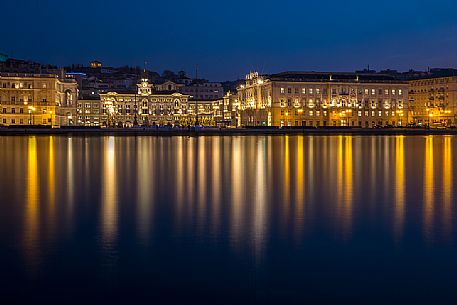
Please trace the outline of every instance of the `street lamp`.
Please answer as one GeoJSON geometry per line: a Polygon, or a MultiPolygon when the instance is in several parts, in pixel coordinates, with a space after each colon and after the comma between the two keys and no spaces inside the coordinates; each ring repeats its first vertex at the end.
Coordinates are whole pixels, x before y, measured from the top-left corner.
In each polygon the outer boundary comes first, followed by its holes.
{"type": "Polygon", "coordinates": [[[29,125],[34,125],[34,121],[32,124],[32,115],[35,110],[36,110],[35,107],[31,106],[28,107],[29,119],[29,125]]]}
{"type": "Polygon", "coordinates": [[[428,127],[430,127],[430,113],[429,115],[430,109],[428,108],[426,109],[427,113],[428,123],[428,127]]]}

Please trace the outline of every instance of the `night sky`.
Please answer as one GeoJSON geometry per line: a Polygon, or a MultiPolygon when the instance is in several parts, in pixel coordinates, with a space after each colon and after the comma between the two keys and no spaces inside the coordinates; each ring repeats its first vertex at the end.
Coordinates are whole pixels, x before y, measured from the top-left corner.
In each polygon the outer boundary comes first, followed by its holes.
{"type": "Polygon", "coordinates": [[[106,66],[143,65],[144,60],[148,60],[148,68],[155,71],[184,69],[193,77],[195,73],[195,65],[199,64],[199,76],[214,80],[237,79],[252,70],[268,73],[290,70],[348,71],[370,67],[378,70],[387,68],[405,70],[412,68],[425,70],[429,67],[457,67],[457,0],[390,0],[376,1],[360,0],[294,1],[248,0],[217,1],[201,0],[132,1],[116,0],[105,1],[87,0],[22,0],[1,2],[2,23],[0,52],[13,57],[60,65],[75,63],[87,64],[91,59],[100,59],[106,66]]]}

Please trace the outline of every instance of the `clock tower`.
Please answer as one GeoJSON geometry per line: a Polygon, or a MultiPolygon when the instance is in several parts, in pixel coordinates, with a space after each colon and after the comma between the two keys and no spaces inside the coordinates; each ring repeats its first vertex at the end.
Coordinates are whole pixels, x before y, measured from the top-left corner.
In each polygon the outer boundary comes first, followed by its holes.
{"type": "Polygon", "coordinates": [[[137,84],[138,90],[138,94],[141,95],[145,96],[150,95],[152,94],[152,90],[153,84],[150,84],[147,78],[146,74],[145,72],[139,84],[137,84]]]}

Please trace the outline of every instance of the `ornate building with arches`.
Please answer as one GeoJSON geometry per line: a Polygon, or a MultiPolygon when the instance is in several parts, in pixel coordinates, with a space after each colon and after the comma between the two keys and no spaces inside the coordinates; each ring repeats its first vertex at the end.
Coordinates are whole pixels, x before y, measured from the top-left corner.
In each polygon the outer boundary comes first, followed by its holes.
{"type": "Polygon", "coordinates": [[[152,84],[146,78],[142,78],[137,87],[137,92],[109,92],[104,94],[100,94],[101,108],[101,125],[113,127],[151,126],[170,126],[181,125],[184,119],[192,115],[192,111],[188,109],[188,102],[189,96],[177,92],[169,91],[155,91],[152,84]]]}

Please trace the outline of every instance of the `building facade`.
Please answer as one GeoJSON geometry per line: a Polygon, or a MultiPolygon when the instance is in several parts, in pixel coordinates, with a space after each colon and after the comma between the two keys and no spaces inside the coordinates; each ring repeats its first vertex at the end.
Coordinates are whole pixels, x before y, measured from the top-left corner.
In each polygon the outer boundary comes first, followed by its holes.
{"type": "Polygon", "coordinates": [[[409,82],[409,95],[410,113],[414,123],[421,126],[438,127],[445,127],[456,126],[457,108],[457,76],[452,76],[450,77],[443,77],[413,80],[409,82]]]}
{"type": "Polygon", "coordinates": [[[74,125],[74,117],[76,113],[76,105],[78,94],[77,84],[75,80],[70,78],[61,77],[51,74],[30,74],[0,73],[0,126],[33,125],[39,125],[52,127],[56,127],[70,125],[74,125]]]}
{"type": "Polygon", "coordinates": [[[154,92],[153,85],[149,83],[148,79],[143,78],[137,86],[137,92],[109,92],[104,94],[100,94],[102,126],[106,126],[129,127],[138,125],[145,126],[170,126],[181,125],[188,122],[193,115],[192,110],[188,108],[188,100],[189,96],[176,92],[154,92]]]}
{"type": "Polygon", "coordinates": [[[408,122],[408,83],[396,80],[392,77],[384,75],[372,74],[287,72],[272,75],[265,77],[254,72],[247,75],[245,83],[238,88],[237,93],[240,115],[239,126],[308,126],[312,127],[329,126],[343,126],[371,128],[381,126],[405,126],[408,122]]]}
{"type": "Polygon", "coordinates": [[[194,80],[192,84],[184,86],[179,88],[179,92],[190,96],[196,99],[205,100],[209,100],[222,99],[224,95],[224,91],[223,87],[221,83],[217,83],[198,80],[194,80]]]}

